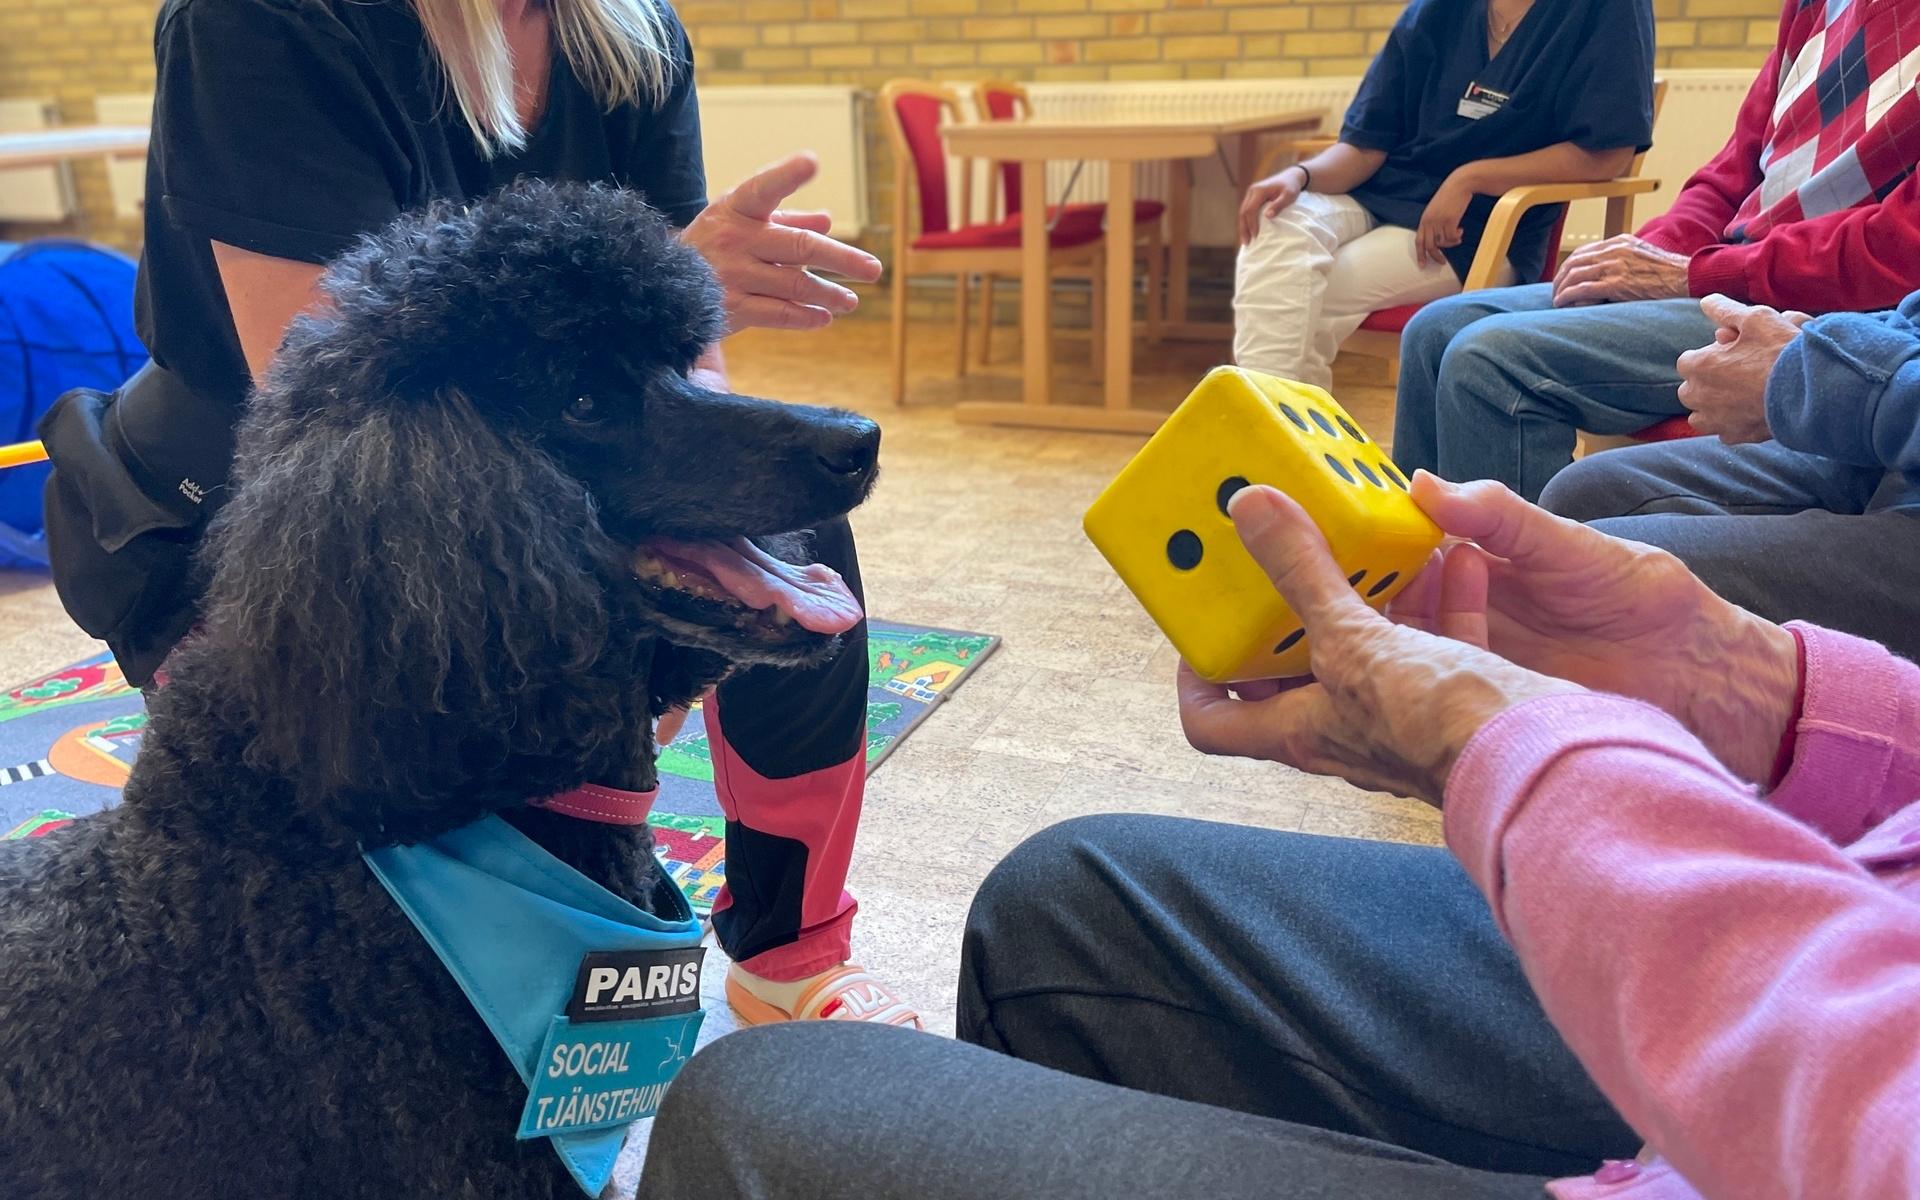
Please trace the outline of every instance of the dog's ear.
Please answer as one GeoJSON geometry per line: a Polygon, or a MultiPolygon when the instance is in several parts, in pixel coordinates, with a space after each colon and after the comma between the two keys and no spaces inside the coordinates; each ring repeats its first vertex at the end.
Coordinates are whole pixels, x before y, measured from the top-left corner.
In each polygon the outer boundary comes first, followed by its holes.
{"type": "Polygon", "coordinates": [[[253,725],[248,760],[340,811],[361,838],[422,836],[539,794],[575,786],[589,772],[632,762],[634,730],[646,730],[646,644],[609,610],[610,576],[626,569],[617,547],[600,532],[586,491],[536,449],[488,425],[461,396],[353,413],[296,411],[268,388],[242,427],[237,494],[215,521],[207,542],[210,572],[202,662],[215,666],[219,686],[253,725]]]}

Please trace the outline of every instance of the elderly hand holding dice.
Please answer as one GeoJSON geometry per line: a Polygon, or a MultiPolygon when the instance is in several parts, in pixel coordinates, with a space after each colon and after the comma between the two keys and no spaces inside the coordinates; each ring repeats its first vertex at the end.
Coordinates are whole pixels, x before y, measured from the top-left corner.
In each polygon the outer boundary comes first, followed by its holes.
{"type": "Polygon", "coordinates": [[[1415,501],[1453,538],[1383,616],[1369,608],[1346,581],[1315,524],[1296,503],[1270,487],[1247,487],[1229,505],[1236,531],[1307,629],[1314,674],[1310,680],[1222,686],[1205,682],[1183,664],[1179,684],[1180,711],[1188,739],[1203,752],[1263,758],[1440,804],[1451,767],[1474,734],[1505,710],[1537,697],[1588,688],[1632,696],[1661,707],[1688,726],[1731,770],[1765,783],[1790,715],[1798,662],[1791,634],[1716,597],[1675,558],[1652,548],[1611,538],[1531,506],[1494,482],[1451,485],[1423,473],[1414,480],[1415,501]]]}

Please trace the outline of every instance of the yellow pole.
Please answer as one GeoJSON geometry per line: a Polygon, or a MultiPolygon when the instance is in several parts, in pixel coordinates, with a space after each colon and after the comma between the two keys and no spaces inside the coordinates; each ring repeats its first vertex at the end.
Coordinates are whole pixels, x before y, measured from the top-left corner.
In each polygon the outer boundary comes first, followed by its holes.
{"type": "Polygon", "coordinates": [[[0,446],[0,469],[2,469],[45,461],[49,456],[40,440],[0,446]]]}

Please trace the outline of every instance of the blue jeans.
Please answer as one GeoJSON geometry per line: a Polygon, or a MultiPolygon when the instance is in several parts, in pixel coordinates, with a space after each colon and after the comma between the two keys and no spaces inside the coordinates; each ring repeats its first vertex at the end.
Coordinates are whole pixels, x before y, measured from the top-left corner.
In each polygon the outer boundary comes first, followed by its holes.
{"type": "Polygon", "coordinates": [[[1403,333],[1394,443],[1394,460],[1406,473],[1422,468],[1451,480],[1498,479],[1529,500],[1536,500],[1550,478],[1572,461],[1576,431],[1628,435],[1684,410],[1677,398],[1676,357],[1713,340],[1714,328],[1693,299],[1643,301],[1554,309],[1549,284],[1464,293],[1422,307],[1403,333]]]}

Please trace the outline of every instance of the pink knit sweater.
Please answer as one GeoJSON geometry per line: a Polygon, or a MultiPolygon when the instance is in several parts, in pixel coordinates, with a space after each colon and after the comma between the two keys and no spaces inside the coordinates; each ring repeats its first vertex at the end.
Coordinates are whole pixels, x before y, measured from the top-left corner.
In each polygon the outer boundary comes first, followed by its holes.
{"type": "Polygon", "coordinates": [[[1549,1189],[1558,1199],[1879,1200],[1920,1197],[1920,669],[1867,642],[1799,626],[1806,642],[1806,695],[1793,764],[1781,786],[1765,797],[1735,779],[1674,719],[1642,703],[1601,695],[1550,697],[1517,707],[1488,725],[1469,743],[1448,784],[1445,813],[1446,840],[1488,899],[1548,1014],[1611,1101],[1660,1157],[1644,1165],[1610,1164],[1593,1177],[1559,1181],[1549,1189]]]}

